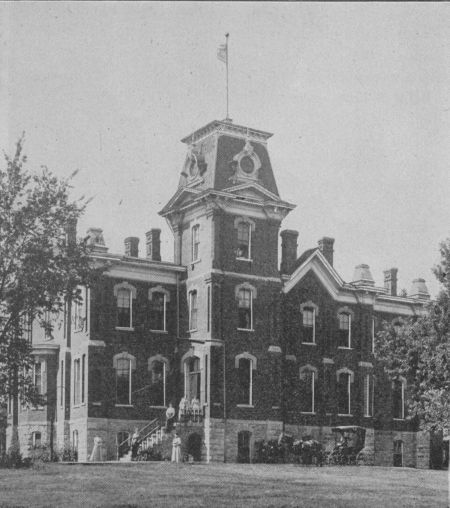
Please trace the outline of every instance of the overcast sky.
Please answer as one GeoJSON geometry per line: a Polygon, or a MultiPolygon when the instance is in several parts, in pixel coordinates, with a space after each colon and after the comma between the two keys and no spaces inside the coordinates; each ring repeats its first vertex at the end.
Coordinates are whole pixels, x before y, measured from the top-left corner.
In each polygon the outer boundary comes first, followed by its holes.
{"type": "Polygon", "coordinates": [[[74,197],[84,194],[95,197],[80,225],[82,233],[90,226],[101,227],[111,252],[123,252],[123,238],[139,235],[144,256],[145,232],[152,227],[162,227],[164,259],[173,260],[171,232],[157,213],[175,192],[187,148],[178,140],[212,120],[225,118],[225,65],[216,58],[217,48],[230,32],[230,115],[236,123],[275,133],[268,145],[281,197],[298,205],[282,226],[299,231],[299,251],[309,248],[323,235],[335,237],[335,266],[345,281],[351,281],[355,264],[368,263],[377,284],[383,285],[382,271],[392,266],[399,267],[399,287],[409,289],[413,277],[425,277],[433,295],[438,288],[430,269],[438,259],[438,243],[449,236],[450,214],[450,3],[212,3],[4,2],[0,4],[1,41],[0,62],[0,146],[10,152],[22,131],[26,132],[26,151],[32,168],[44,164],[63,177],[81,169],[74,182],[74,197]]]}

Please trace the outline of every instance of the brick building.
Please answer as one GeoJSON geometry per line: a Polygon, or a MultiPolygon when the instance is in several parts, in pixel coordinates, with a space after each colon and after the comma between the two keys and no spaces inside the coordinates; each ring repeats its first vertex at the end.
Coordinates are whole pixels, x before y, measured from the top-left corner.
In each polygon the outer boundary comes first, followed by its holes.
{"type": "Polygon", "coordinates": [[[281,231],[281,265],[278,253],[281,221],[295,207],[280,198],[266,145],[271,133],[236,125],[229,121],[213,121],[182,140],[189,148],[180,176],[178,189],[160,213],[168,221],[174,237],[174,263],[160,261],[160,229],[147,232],[145,256],[139,256],[139,238],[126,238],[124,255],[109,254],[100,229],[89,229],[93,262],[106,270],[99,285],[84,290],[83,304],[69,305],[51,339],[38,329],[33,331],[34,380],[50,402],[42,408],[19,408],[19,438],[23,452],[43,442],[77,449],[79,460],[88,460],[96,436],[103,439],[105,459],[116,459],[121,453],[120,446],[136,428],[141,429],[156,419],[163,420],[169,402],[178,408],[181,398],[199,403],[202,417],[178,424],[185,450],[205,461],[251,461],[256,440],[277,438],[283,429],[297,436],[309,434],[325,444],[331,441],[333,425],[357,425],[366,428],[365,452],[375,464],[392,465],[395,455],[397,464],[428,467],[429,440],[404,413],[405,379],[393,383],[378,369],[373,355],[374,335],[385,319],[401,327],[401,319],[419,314],[429,297],[423,279],[415,280],[409,296],[397,296],[396,269],[386,270],[384,287],[377,287],[367,265],[356,266],[354,280],[346,284],[333,267],[334,239],[322,237],[316,247],[297,256],[297,231],[281,231]]]}

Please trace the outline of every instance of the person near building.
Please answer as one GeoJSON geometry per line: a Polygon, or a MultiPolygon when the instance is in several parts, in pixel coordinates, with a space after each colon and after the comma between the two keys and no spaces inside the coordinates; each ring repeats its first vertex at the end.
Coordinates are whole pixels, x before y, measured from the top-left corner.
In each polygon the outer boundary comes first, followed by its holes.
{"type": "Polygon", "coordinates": [[[179,463],[181,459],[181,439],[177,433],[175,433],[174,438],[172,442],[172,454],[171,461],[175,463],[179,463]]]}
{"type": "Polygon", "coordinates": [[[166,415],[166,432],[170,432],[173,430],[175,414],[176,414],[175,409],[172,404],[173,403],[169,403],[169,407],[167,408],[166,415]]]}

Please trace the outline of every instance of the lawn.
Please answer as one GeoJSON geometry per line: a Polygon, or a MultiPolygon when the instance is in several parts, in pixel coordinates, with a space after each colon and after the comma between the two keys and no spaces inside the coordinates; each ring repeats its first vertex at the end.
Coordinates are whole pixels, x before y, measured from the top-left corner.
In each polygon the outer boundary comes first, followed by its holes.
{"type": "Polygon", "coordinates": [[[346,467],[306,467],[291,465],[249,465],[227,464],[197,465],[161,463],[131,463],[96,465],[72,465],[50,464],[41,469],[19,470],[0,469],[0,507],[115,507],[124,506],[156,507],[160,506],[179,507],[257,507],[282,506],[328,508],[343,507],[347,508],[416,507],[439,508],[448,506],[448,472],[394,468],[346,467]]]}

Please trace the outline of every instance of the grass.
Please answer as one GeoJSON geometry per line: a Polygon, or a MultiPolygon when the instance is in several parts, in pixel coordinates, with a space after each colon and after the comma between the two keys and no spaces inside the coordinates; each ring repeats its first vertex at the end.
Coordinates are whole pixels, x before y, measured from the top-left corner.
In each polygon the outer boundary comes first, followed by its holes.
{"type": "Polygon", "coordinates": [[[151,462],[147,463],[128,463],[100,465],[73,465],[49,464],[38,470],[0,470],[0,507],[162,507],[278,507],[353,508],[416,507],[439,508],[448,506],[448,471],[436,471],[394,468],[360,467],[327,467],[321,468],[290,465],[248,465],[228,464],[194,465],[151,462]]]}

